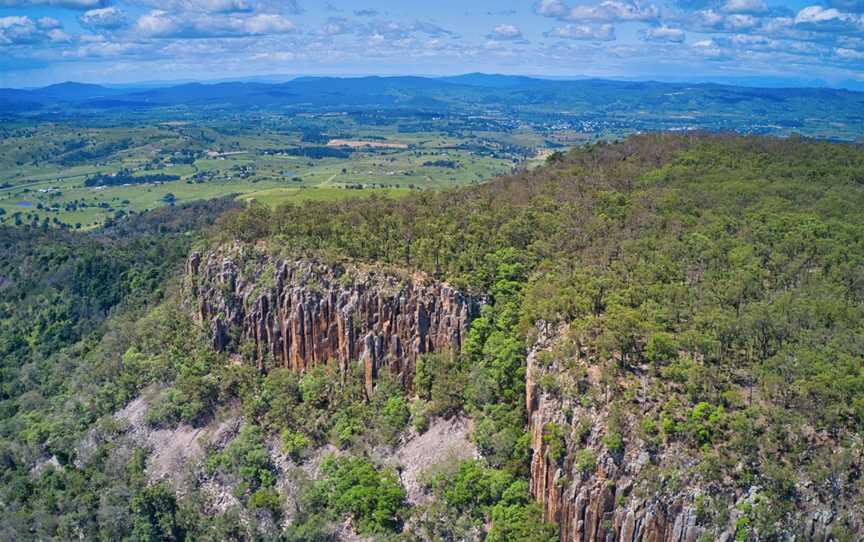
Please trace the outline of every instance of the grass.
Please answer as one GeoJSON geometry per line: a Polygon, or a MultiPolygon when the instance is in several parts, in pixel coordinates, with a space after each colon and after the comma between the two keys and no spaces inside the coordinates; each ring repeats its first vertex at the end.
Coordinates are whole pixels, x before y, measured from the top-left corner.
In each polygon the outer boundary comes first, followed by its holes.
{"type": "MultiPolygon", "coordinates": [[[[357,125],[342,117],[308,119],[292,118],[271,129],[241,127],[238,131],[162,123],[147,127],[89,128],[48,124],[7,129],[5,140],[0,140],[0,186],[0,210],[0,223],[58,222],[85,229],[96,227],[107,219],[125,213],[140,212],[167,204],[165,196],[171,193],[178,203],[236,194],[245,201],[253,199],[274,206],[288,202],[366,197],[374,194],[397,198],[415,189],[437,189],[478,183],[513,170],[513,160],[459,147],[467,140],[435,132],[401,133],[398,124],[371,127],[357,125]],[[359,149],[346,159],[336,158],[313,159],[281,154],[281,150],[309,144],[302,141],[296,123],[313,123],[321,130],[347,140],[381,139],[410,146],[405,149],[359,149]],[[136,175],[166,174],[179,176],[179,180],[161,183],[108,187],[86,187],[83,182],[94,173],[113,173],[128,168],[136,175]],[[86,140],[89,151],[122,141],[124,146],[106,156],[68,166],[70,145],[86,140]],[[243,152],[218,158],[208,155],[209,150],[225,153],[243,152]],[[193,163],[181,163],[185,152],[197,157],[193,163]],[[457,166],[426,165],[431,162],[454,162],[457,166]],[[31,207],[20,207],[20,202],[31,202],[31,207]]],[[[529,142],[533,134],[521,132],[513,135],[497,134],[505,143],[529,142]]],[[[487,140],[496,134],[484,133],[470,141],[487,140]]]]}
{"type": "Polygon", "coordinates": [[[366,189],[360,190],[340,188],[314,188],[275,188],[242,195],[237,198],[242,201],[256,201],[274,207],[287,203],[297,203],[307,201],[334,201],[353,198],[366,198],[375,195],[390,198],[398,198],[409,194],[412,190],[405,188],[375,189],[366,189]]]}

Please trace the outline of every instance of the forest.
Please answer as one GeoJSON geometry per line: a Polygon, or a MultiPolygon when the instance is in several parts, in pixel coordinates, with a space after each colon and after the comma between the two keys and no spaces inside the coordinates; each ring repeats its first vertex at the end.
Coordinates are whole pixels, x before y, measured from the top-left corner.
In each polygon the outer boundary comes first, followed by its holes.
{"type": "MultiPolygon", "coordinates": [[[[82,234],[29,227],[3,227],[0,244],[0,538],[12,540],[340,540],[347,529],[370,540],[555,541],[562,532],[535,491],[533,448],[525,396],[535,385],[545,400],[564,405],[542,428],[543,461],[568,474],[560,486],[600,479],[614,492],[613,510],[639,498],[669,500],[695,487],[693,522],[705,542],[730,531],[735,540],[784,540],[807,531],[806,519],[813,510],[830,515],[826,540],[857,540],[863,531],[862,435],[864,417],[864,151],[861,146],[804,139],[691,133],[656,133],[591,144],[550,155],[542,166],[474,186],[413,192],[400,198],[371,197],[270,206],[221,200],[143,212],[82,234]],[[241,343],[231,352],[214,351],[206,324],[193,319],[181,274],[188,253],[234,245],[331,265],[362,264],[420,274],[485,300],[459,351],[425,354],[415,368],[410,389],[382,376],[371,395],[364,391],[361,374],[339,377],[330,363],[299,373],[282,368],[262,372],[252,363],[253,345],[241,343]],[[150,476],[153,454],[114,413],[145,396],[145,424],[152,431],[211,427],[231,412],[241,421],[235,437],[207,448],[200,463],[160,481],[150,476]],[[412,502],[388,454],[437,422],[469,418],[476,457],[445,462],[422,480],[423,502],[412,502]],[[601,477],[607,461],[620,466],[644,451],[646,464],[627,488],[601,477]],[[213,511],[204,482],[231,487],[232,507],[213,511]],[[280,477],[282,460],[295,467],[289,485],[280,477]],[[555,346],[536,348],[552,334],[555,346]]],[[[614,537],[621,529],[610,521],[597,528],[614,537]]]]}

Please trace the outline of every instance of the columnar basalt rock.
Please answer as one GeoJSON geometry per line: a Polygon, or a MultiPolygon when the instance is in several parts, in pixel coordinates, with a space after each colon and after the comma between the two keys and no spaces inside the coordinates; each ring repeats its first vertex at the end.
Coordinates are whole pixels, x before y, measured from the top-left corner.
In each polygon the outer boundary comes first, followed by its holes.
{"type": "MultiPolygon", "coordinates": [[[[561,542],[637,542],[696,542],[703,530],[696,524],[694,501],[697,491],[687,491],[674,495],[656,495],[647,499],[639,499],[631,496],[635,480],[640,471],[648,462],[648,453],[635,447],[618,458],[604,450],[601,441],[606,420],[603,411],[581,408],[576,397],[559,397],[543,391],[537,381],[538,354],[555,343],[557,333],[543,334],[529,354],[527,362],[526,403],[532,447],[530,491],[543,508],[545,520],[560,524],[561,542]],[[551,422],[564,429],[569,445],[562,461],[556,462],[549,454],[550,443],[544,439],[544,428],[551,422]],[[590,448],[596,455],[596,464],[586,468],[578,463],[578,451],[590,448]],[[584,442],[574,443],[573,433],[577,422],[588,428],[584,442]],[[567,420],[563,412],[572,412],[572,420],[567,420]]],[[[558,367],[546,369],[555,372],[558,367]]]]}
{"type": "Polygon", "coordinates": [[[420,275],[399,275],[378,270],[363,270],[357,267],[329,266],[307,260],[279,259],[258,248],[232,246],[204,254],[194,253],[189,257],[186,267],[187,290],[197,318],[210,328],[212,345],[218,351],[233,351],[243,343],[253,345],[255,362],[261,371],[276,367],[287,367],[300,372],[313,365],[334,362],[345,373],[354,362],[362,364],[369,393],[380,371],[387,371],[409,387],[417,358],[424,353],[460,349],[473,317],[477,315],[481,301],[441,282],[431,281],[420,275]]]}
{"type": "MultiPolygon", "coordinates": [[[[581,403],[579,393],[543,389],[541,375],[559,377],[568,371],[565,365],[575,360],[541,358],[541,352],[550,352],[567,331],[542,328],[539,339],[529,352],[526,369],[526,408],[531,441],[530,492],[543,509],[544,518],[559,525],[561,542],[696,542],[702,540],[732,541],[736,534],[736,523],[746,502],[753,503],[760,489],[757,484],[746,491],[734,488],[703,485],[695,478],[681,483],[680,488],[660,487],[644,494],[636,489],[651,467],[673,467],[684,472],[695,470],[699,460],[684,449],[673,446],[651,446],[635,434],[634,427],[641,420],[628,418],[625,450],[617,455],[610,454],[602,442],[609,425],[609,405],[599,399],[588,405],[581,403]],[[728,509],[728,523],[709,531],[700,523],[697,503],[700,495],[716,498],[723,491],[728,501],[735,504],[728,509]],[[560,428],[566,440],[566,452],[557,458],[550,451],[552,444],[543,435],[550,423],[560,428]],[[588,449],[594,461],[580,465],[580,453],[588,449]]],[[[803,494],[800,524],[788,526],[789,540],[808,540],[825,542],[836,539],[831,534],[841,516],[830,503],[820,503],[816,497],[803,494]]],[[[864,529],[861,515],[852,512],[848,528],[854,533],[864,529]]],[[[602,385],[588,368],[585,378],[587,386],[597,389],[602,385]]]]}

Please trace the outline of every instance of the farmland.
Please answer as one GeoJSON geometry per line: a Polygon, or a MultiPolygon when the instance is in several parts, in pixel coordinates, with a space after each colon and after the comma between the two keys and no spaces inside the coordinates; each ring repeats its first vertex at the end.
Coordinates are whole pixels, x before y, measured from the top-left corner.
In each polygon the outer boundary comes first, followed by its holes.
{"type": "MultiPolygon", "coordinates": [[[[0,223],[41,225],[85,229],[163,205],[213,198],[232,194],[272,204],[358,196],[378,192],[389,197],[420,190],[475,184],[514,169],[533,152],[526,149],[524,156],[498,154],[494,144],[484,147],[482,143],[467,149],[463,142],[442,132],[399,133],[397,126],[363,127],[339,118],[308,115],[297,118],[270,119],[269,125],[241,131],[217,122],[192,129],[184,122],[162,122],[153,127],[141,126],[121,131],[111,127],[80,126],[70,123],[46,123],[5,129],[0,151],[0,223]],[[341,137],[332,139],[311,126],[324,125],[341,137]]],[[[494,142],[494,134],[485,134],[482,140],[494,142]]]]}

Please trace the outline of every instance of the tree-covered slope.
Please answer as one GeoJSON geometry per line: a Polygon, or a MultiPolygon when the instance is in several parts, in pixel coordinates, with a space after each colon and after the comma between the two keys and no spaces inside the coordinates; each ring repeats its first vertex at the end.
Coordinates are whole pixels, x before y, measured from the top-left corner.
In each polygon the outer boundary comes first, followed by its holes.
{"type": "MultiPolygon", "coordinates": [[[[740,535],[764,539],[807,531],[805,511],[825,510],[835,535],[862,528],[854,512],[861,507],[861,431],[864,420],[864,363],[861,356],[864,289],[864,213],[864,153],[860,147],[791,140],[685,135],[648,135],[553,156],[546,167],[477,188],[391,201],[290,207],[271,213],[254,207],[226,224],[226,231],[241,239],[267,238],[285,250],[310,252],[325,258],[360,258],[420,269],[468,288],[491,293],[497,309],[504,298],[513,326],[503,326],[524,347],[532,342],[539,322],[546,330],[565,323],[569,352],[540,383],[542,392],[579,398],[604,420],[599,444],[579,429],[579,416],[565,415],[559,444],[562,473],[580,476],[577,453],[582,448],[620,458],[634,448],[649,451],[653,461],[666,460],[666,450],[681,450],[677,461],[661,464],[658,489],[673,482],[715,492],[714,509],[698,517],[709,538],[740,518],[740,535]],[[738,503],[750,491],[759,499],[738,503]],[[502,296],[502,258],[507,262],[502,296]]],[[[499,349],[471,359],[467,372],[494,367],[508,357],[499,349]]],[[[506,392],[503,379],[490,399],[499,405],[506,392]]],[[[477,334],[488,334],[486,317],[472,327],[477,334]]],[[[469,387],[496,371],[481,371],[469,380],[469,387]]],[[[517,379],[508,383],[519,396],[524,385],[517,379]]],[[[495,415],[476,404],[480,417],[495,415]]],[[[487,459],[500,450],[487,449],[487,459]]]]}
{"type": "MultiPolygon", "coordinates": [[[[35,310],[50,324],[105,311],[100,296],[129,300],[127,279],[146,275],[151,292],[168,273],[147,274],[150,250],[113,253],[99,272],[116,268],[123,281],[92,273],[105,287],[68,291],[81,299],[53,317],[43,301],[71,287],[51,287],[50,273],[5,302],[4,344],[19,345],[7,355],[0,473],[3,535],[23,539],[198,539],[332,540],[346,536],[345,526],[372,539],[534,541],[581,535],[594,539],[618,539],[625,532],[656,540],[719,539],[724,534],[743,540],[853,538],[861,535],[861,431],[864,426],[864,279],[864,149],[814,141],[655,133],[553,155],[541,168],[467,189],[415,194],[400,200],[372,198],[269,209],[258,205],[227,213],[210,232],[209,248],[236,252],[236,276],[261,277],[242,304],[275,290],[269,261],[301,258],[336,271],[353,266],[424,274],[485,300],[458,352],[422,355],[406,385],[382,375],[370,393],[362,374],[321,363],[301,374],[282,368],[258,371],[259,350],[243,329],[231,329],[232,349],[216,354],[209,322],[196,322],[189,292],[150,301],[143,310],[115,310],[109,318],[73,328],[38,358],[27,347],[44,343],[25,315],[35,310]],[[423,502],[409,500],[392,459],[432,423],[462,414],[473,420],[472,443],[481,458],[446,464],[422,479],[423,502]],[[243,427],[229,438],[210,440],[193,472],[155,485],[150,466],[159,451],[139,445],[136,434],[189,428],[214,435],[225,417],[243,427]],[[109,413],[142,392],[147,418],[130,430],[109,413]],[[212,487],[229,487],[230,507],[212,506],[212,487]],[[635,532],[626,520],[629,511],[645,520],[635,532]],[[677,515],[685,516],[687,529],[675,529],[677,515]]],[[[332,280],[348,290],[352,277],[338,271],[332,280]]],[[[314,280],[305,286],[310,297],[328,290],[314,280]]],[[[227,300],[236,294],[226,275],[220,292],[227,300]]],[[[92,276],[77,257],[69,272],[92,276]]],[[[47,253],[65,250],[61,239],[47,253]]]]}

